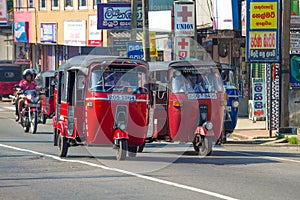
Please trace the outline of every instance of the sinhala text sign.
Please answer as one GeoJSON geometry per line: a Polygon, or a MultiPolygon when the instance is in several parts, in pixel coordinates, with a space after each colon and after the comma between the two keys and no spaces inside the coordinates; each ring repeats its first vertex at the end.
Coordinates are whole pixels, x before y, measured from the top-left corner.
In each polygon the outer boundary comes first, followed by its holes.
{"type": "MultiPolygon", "coordinates": [[[[102,4],[98,4],[97,13],[98,16],[97,29],[110,30],[117,30],[115,29],[122,30],[131,29],[131,4],[129,3],[106,3],[102,4]]],[[[138,10],[137,17],[137,28],[142,28],[142,8],[140,3],[138,6],[137,12],[138,10]]]]}
{"type": "Polygon", "coordinates": [[[247,60],[253,62],[279,62],[279,29],[278,24],[279,18],[278,13],[279,5],[278,0],[263,0],[265,1],[257,0],[248,0],[247,3],[247,8],[249,8],[247,14],[247,60]]]}

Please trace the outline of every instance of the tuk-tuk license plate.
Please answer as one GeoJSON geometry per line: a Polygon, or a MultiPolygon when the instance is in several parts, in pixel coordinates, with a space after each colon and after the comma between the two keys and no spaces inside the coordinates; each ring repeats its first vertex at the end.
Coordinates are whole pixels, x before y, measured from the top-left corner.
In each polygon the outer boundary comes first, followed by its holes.
{"type": "Polygon", "coordinates": [[[39,108],[40,106],[40,104],[28,104],[29,107],[34,107],[39,108]]]}
{"type": "Polygon", "coordinates": [[[108,99],[112,101],[136,101],[136,97],[132,95],[108,95],[108,99]]]}

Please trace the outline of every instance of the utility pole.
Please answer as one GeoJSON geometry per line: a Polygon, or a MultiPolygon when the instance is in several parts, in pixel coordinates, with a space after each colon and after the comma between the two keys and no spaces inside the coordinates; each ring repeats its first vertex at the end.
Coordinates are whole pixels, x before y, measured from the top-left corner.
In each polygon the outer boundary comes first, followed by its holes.
{"type": "Polygon", "coordinates": [[[138,17],[137,10],[137,0],[131,0],[131,41],[136,41],[137,29],[137,15],[138,17]]]}
{"type": "Polygon", "coordinates": [[[144,60],[146,61],[150,61],[150,51],[149,34],[149,23],[148,18],[149,4],[149,0],[142,0],[142,4],[143,12],[142,11],[143,17],[143,28],[144,46],[144,60]]]}
{"type": "Polygon", "coordinates": [[[290,50],[290,1],[283,0],[281,1],[282,9],[281,31],[281,47],[280,45],[281,51],[281,84],[280,105],[280,127],[288,127],[289,125],[289,109],[288,102],[289,92],[288,94],[289,88],[289,82],[290,62],[290,58],[289,54],[290,50]]]}

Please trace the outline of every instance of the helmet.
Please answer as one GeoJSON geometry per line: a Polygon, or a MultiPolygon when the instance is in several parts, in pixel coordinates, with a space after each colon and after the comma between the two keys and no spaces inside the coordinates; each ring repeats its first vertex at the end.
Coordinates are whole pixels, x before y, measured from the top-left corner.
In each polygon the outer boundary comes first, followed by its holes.
{"type": "Polygon", "coordinates": [[[35,75],[36,77],[37,73],[37,70],[33,68],[31,70],[34,76],[35,75]]]}
{"type": "Polygon", "coordinates": [[[26,77],[29,73],[32,77],[33,75],[32,70],[31,69],[27,69],[25,70],[24,70],[23,74],[23,78],[26,79],[26,77]]]}

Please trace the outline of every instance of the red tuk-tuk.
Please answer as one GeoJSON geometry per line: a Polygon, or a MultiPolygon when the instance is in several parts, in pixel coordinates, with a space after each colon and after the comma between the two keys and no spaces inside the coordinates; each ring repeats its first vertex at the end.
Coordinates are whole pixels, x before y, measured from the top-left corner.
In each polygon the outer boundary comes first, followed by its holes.
{"type": "Polygon", "coordinates": [[[39,116],[43,124],[45,124],[47,119],[50,118],[52,118],[54,114],[55,103],[54,99],[55,99],[54,91],[55,93],[55,81],[57,73],[57,72],[53,70],[54,71],[44,71],[38,74],[36,78],[35,79],[38,84],[38,86],[45,90],[44,95],[42,95],[41,104],[41,112],[40,110],[39,116]]]}
{"type": "Polygon", "coordinates": [[[3,63],[4,64],[0,64],[0,99],[1,101],[3,96],[4,97],[8,98],[10,96],[8,95],[13,95],[14,91],[15,85],[17,85],[22,78],[22,70],[21,66],[15,64],[3,63]]]}
{"type": "Polygon", "coordinates": [[[132,157],[136,156],[138,146],[142,145],[145,141],[148,125],[148,114],[150,101],[147,87],[148,65],[146,62],[138,60],[107,56],[77,56],[72,58],[66,63],[58,68],[57,97],[57,105],[55,117],[53,118],[54,126],[54,145],[58,145],[59,149],[59,156],[64,157],[67,155],[68,147],[87,144],[92,145],[103,145],[112,144],[117,151],[116,160],[125,160],[128,151],[128,156],[132,157]]]}
{"type": "Polygon", "coordinates": [[[222,130],[224,111],[226,103],[225,94],[221,77],[217,67],[213,61],[209,62],[203,61],[174,61],[172,62],[161,62],[149,63],[150,79],[153,84],[151,90],[153,94],[153,104],[150,112],[154,117],[150,116],[149,129],[147,141],[160,140],[186,142],[192,142],[195,150],[202,156],[211,155],[213,142],[218,140],[222,130]]]}

